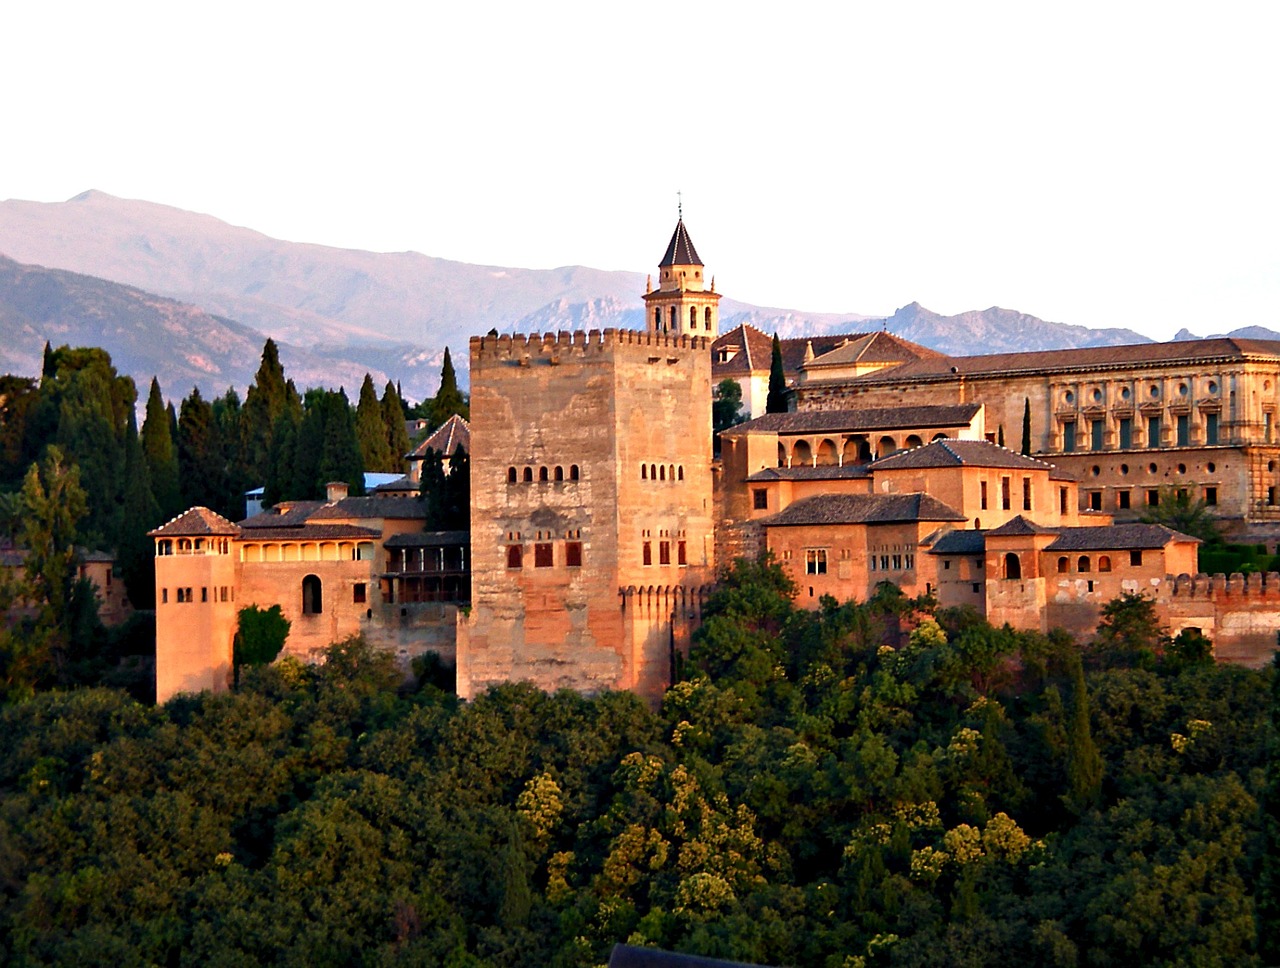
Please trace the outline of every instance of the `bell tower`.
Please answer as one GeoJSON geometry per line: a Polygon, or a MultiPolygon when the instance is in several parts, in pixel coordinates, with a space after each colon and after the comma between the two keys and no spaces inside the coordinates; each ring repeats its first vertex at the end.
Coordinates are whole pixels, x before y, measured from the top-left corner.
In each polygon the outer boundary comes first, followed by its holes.
{"type": "Polygon", "coordinates": [[[671,240],[659,264],[658,288],[653,290],[651,278],[644,296],[646,307],[646,331],[659,334],[701,336],[713,341],[718,334],[718,303],[721,296],[714,291],[714,277],[708,286],[704,267],[684,225],[681,213],[671,240]]]}

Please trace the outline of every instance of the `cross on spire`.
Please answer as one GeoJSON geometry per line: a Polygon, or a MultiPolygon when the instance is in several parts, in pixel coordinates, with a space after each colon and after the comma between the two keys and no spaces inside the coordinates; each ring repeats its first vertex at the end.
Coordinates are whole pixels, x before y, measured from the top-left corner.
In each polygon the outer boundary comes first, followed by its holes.
{"type": "Polygon", "coordinates": [[[678,219],[682,219],[682,192],[678,190],[677,192],[678,202],[678,219]]]}

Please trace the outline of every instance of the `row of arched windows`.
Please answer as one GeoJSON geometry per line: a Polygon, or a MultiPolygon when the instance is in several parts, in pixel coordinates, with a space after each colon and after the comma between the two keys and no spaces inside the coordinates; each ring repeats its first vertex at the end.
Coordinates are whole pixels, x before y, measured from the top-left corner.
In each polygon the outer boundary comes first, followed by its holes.
{"type": "Polygon", "coordinates": [[[684,465],[667,465],[647,464],[641,463],[640,468],[640,480],[665,481],[684,481],[684,465]]]}
{"type": "Polygon", "coordinates": [[[507,478],[508,484],[523,483],[535,483],[535,477],[538,483],[573,481],[580,481],[580,470],[577,464],[568,466],[567,477],[565,467],[558,465],[553,467],[543,466],[536,468],[527,465],[521,470],[514,466],[508,467],[507,478]]]}
{"type": "MultiPolygon", "coordinates": [[[[696,331],[698,327],[698,308],[692,305],[689,309],[689,318],[688,327],[689,331],[696,331]]],[[[679,332],[679,322],[677,314],[677,308],[673,306],[669,311],[669,329],[674,332],[679,332]]],[[[663,315],[661,307],[656,307],[654,311],[654,328],[659,331],[666,331],[667,327],[663,327],[663,315]]],[[[712,329],[712,308],[707,306],[704,310],[704,329],[709,333],[712,329]]]]}
{"type": "MultiPolygon", "coordinates": [[[[1076,573],[1090,573],[1093,569],[1090,557],[1086,555],[1081,555],[1076,562],[1076,573]]],[[[1110,555],[1099,555],[1097,562],[1097,572],[1104,573],[1112,571],[1112,561],[1110,555]]],[[[1057,558],[1057,573],[1062,574],[1070,573],[1071,568],[1071,560],[1066,556],[1057,558]]]]}

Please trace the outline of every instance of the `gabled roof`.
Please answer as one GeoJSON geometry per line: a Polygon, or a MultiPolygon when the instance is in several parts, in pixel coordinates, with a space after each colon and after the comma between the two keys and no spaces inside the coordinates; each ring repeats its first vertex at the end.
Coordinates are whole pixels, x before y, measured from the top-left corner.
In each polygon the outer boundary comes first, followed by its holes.
{"type": "Polygon", "coordinates": [[[195,536],[236,536],[240,534],[240,528],[229,520],[205,507],[192,507],[160,527],[147,533],[150,537],[195,536]]]}
{"type": "Polygon", "coordinates": [[[974,440],[944,439],[907,451],[901,451],[877,460],[871,464],[872,470],[916,469],[961,466],[987,467],[1047,471],[1055,470],[1054,465],[1022,455],[988,441],[974,440]]]}
{"type": "Polygon", "coordinates": [[[441,426],[417,445],[407,456],[411,460],[422,460],[429,449],[436,451],[446,458],[452,456],[460,446],[469,452],[470,448],[470,432],[469,423],[459,415],[453,414],[441,426]]]}
{"type": "Polygon", "coordinates": [[[323,506],[325,501],[310,501],[283,501],[271,508],[267,509],[240,522],[240,528],[247,530],[264,528],[301,527],[309,516],[323,506]]]}
{"type": "Polygon", "coordinates": [[[678,222],[670,242],[658,266],[663,267],[678,265],[703,265],[693,245],[681,217],[678,222]]]}
{"type": "Polygon", "coordinates": [[[411,480],[407,475],[403,475],[392,481],[378,485],[374,490],[378,495],[393,495],[407,493],[416,493],[419,489],[419,485],[411,480]]]}
{"type": "Polygon", "coordinates": [[[830,480],[863,479],[869,477],[868,464],[849,464],[844,466],[833,465],[778,467],[765,468],[750,475],[746,481],[755,483],[781,480],[830,480]]]}
{"type": "Polygon", "coordinates": [[[807,434],[960,427],[969,425],[982,408],[980,403],[957,405],[930,405],[839,410],[803,411],[766,414],[723,431],[724,436],[753,432],[775,432],[781,434],[807,434]]]}
{"type": "Polygon", "coordinates": [[[1172,542],[1200,542],[1200,539],[1173,530],[1162,525],[1137,523],[1101,526],[1065,528],[1054,541],[1046,547],[1046,551],[1115,551],[1162,548],[1172,542]]]}
{"type": "MultiPolygon", "coordinates": [[[[840,333],[781,339],[780,345],[785,373],[793,379],[805,364],[806,353],[811,347],[816,361],[845,347],[855,347],[848,352],[861,352],[860,361],[866,363],[904,362],[928,358],[941,358],[941,354],[931,349],[882,331],[867,333],[840,333]]],[[[769,371],[772,359],[772,337],[750,324],[742,324],[716,337],[712,344],[713,377],[769,371]],[[733,358],[723,363],[718,362],[718,350],[731,346],[741,347],[733,358]]]]}
{"type": "Polygon", "coordinates": [[[932,544],[928,553],[943,555],[975,555],[985,553],[985,532],[980,530],[962,529],[953,529],[938,537],[932,544]]]}
{"type": "Polygon", "coordinates": [[[829,366],[847,366],[857,364],[880,364],[903,363],[923,359],[942,359],[943,354],[882,331],[873,332],[849,337],[830,350],[822,352],[814,346],[815,358],[802,365],[806,369],[818,369],[829,366]]]}
{"type": "Polygon", "coordinates": [[[308,523],[337,519],[422,519],[426,517],[426,503],[416,497],[350,497],[320,506],[308,516],[308,523]]]}
{"type": "Polygon", "coordinates": [[[848,524],[877,524],[920,521],[966,521],[965,516],[925,493],[902,494],[834,494],[818,495],[798,500],[773,517],[764,519],[762,523],[767,527],[848,524]]]}
{"type": "Polygon", "coordinates": [[[1035,523],[1022,515],[1018,515],[1001,526],[988,530],[987,534],[991,536],[1021,536],[1037,534],[1054,534],[1059,533],[1061,529],[1045,527],[1035,523]]]}
{"type": "Polygon", "coordinates": [[[846,381],[872,385],[880,380],[907,381],[952,381],[960,377],[968,378],[1033,373],[1038,375],[1078,371],[1130,369],[1143,366],[1199,365],[1211,361],[1239,361],[1249,358],[1280,358],[1280,341],[1222,337],[1209,339],[972,356],[924,358],[895,367],[888,373],[874,373],[852,378],[846,381]]]}

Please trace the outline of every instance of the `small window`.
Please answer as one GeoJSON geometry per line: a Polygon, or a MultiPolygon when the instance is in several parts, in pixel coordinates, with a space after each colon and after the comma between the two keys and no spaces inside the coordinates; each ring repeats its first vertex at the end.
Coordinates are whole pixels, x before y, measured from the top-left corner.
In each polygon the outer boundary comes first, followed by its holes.
{"type": "Polygon", "coordinates": [[[1057,573],[1064,574],[1069,572],[1069,558],[1062,556],[1057,559],[1057,566],[1056,564],[1057,573]]]}
{"type": "Polygon", "coordinates": [[[645,541],[642,545],[642,564],[645,566],[652,566],[652,549],[651,542],[645,541]]]}
{"type": "Polygon", "coordinates": [[[162,595],[161,599],[163,605],[168,603],[168,589],[163,587],[162,591],[162,595]]]}
{"type": "Polygon", "coordinates": [[[677,564],[681,566],[687,566],[687,549],[686,542],[682,540],[677,542],[677,564]]]}
{"type": "Polygon", "coordinates": [[[523,483],[533,483],[533,468],[526,466],[523,470],[523,483]]]}
{"type": "Polygon", "coordinates": [[[517,468],[513,466],[508,468],[507,477],[508,482],[513,484],[517,482],[518,476],[517,468]]]}
{"type": "Polygon", "coordinates": [[[562,466],[556,466],[554,469],[554,481],[561,482],[564,480],[564,470],[562,466]]]}
{"type": "Polygon", "coordinates": [[[550,543],[536,543],[534,547],[535,553],[535,568],[549,568],[553,566],[553,545],[550,543]]]}
{"type": "Polygon", "coordinates": [[[976,582],[971,585],[972,592],[977,593],[981,592],[981,584],[976,582]]]}
{"type": "Polygon", "coordinates": [[[565,563],[567,567],[582,567],[582,543],[577,541],[571,541],[565,543],[565,563]]]}
{"type": "Polygon", "coordinates": [[[1088,496],[1090,510],[1099,511],[1102,509],[1102,492],[1098,491],[1091,491],[1088,496]]]}
{"type": "Polygon", "coordinates": [[[1131,496],[1128,490],[1117,491],[1117,507],[1122,510],[1130,509],[1131,505],[1131,496]]]}
{"type": "Polygon", "coordinates": [[[1209,486],[1205,488],[1205,504],[1208,506],[1216,506],[1218,502],[1218,490],[1216,486],[1209,486]]]}
{"type": "Polygon", "coordinates": [[[988,506],[988,483],[985,481],[980,481],[980,509],[986,510],[988,506]]]}
{"type": "Polygon", "coordinates": [[[1158,489],[1151,488],[1146,491],[1146,502],[1149,507],[1154,507],[1158,506],[1160,502],[1158,489]]]}
{"type": "Polygon", "coordinates": [[[1107,555],[1101,555],[1098,562],[1098,571],[1101,573],[1110,572],[1112,569],[1111,557],[1107,555]]]}
{"type": "Polygon", "coordinates": [[[545,466],[539,467],[539,482],[545,483],[549,481],[549,469],[545,466]]]}
{"type": "Polygon", "coordinates": [[[659,541],[659,565],[670,565],[671,561],[671,549],[669,541],[659,541]]]}
{"type": "Polygon", "coordinates": [[[767,489],[760,488],[758,489],[753,489],[753,506],[755,510],[767,510],[768,506],[768,493],[767,489]]]}
{"type": "Polygon", "coordinates": [[[659,466],[659,479],[665,482],[666,478],[666,466],[659,466]]]}
{"type": "Polygon", "coordinates": [[[1143,554],[1142,550],[1137,549],[1133,549],[1129,551],[1130,565],[1133,566],[1141,566],[1143,563],[1143,554]]]}
{"type": "Polygon", "coordinates": [[[507,545],[507,569],[518,569],[522,568],[522,545],[507,545]]]}
{"type": "Polygon", "coordinates": [[[641,468],[641,480],[648,480],[648,465],[642,463],[641,468]]]}
{"type": "Polygon", "coordinates": [[[677,465],[677,481],[684,481],[684,474],[683,465],[677,465]]]}
{"type": "Polygon", "coordinates": [[[1066,515],[1068,511],[1068,489],[1065,487],[1060,487],[1059,492],[1060,514],[1066,515]]]}
{"type": "Polygon", "coordinates": [[[579,481],[579,469],[578,465],[570,465],[569,472],[569,481],[579,481]]]}
{"type": "Polygon", "coordinates": [[[1010,478],[1006,477],[1002,477],[1001,482],[1001,501],[1003,510],[1011,510],[1011,485],[1010,478]]]}
{"type": "Polygon", "coordinates": [[[815,575],[827,574],[827,553],[825,549],[810,549],[806,551],[806,574],[815,575]]]}
{"type": "Polygon", "coordinates": [[[1032,485],[1030,477],[1024,477],[1022,484],[1022,505],[1024,511],[1032,511],[1032,485]]]}
{"type": "Polygon", "coordinates": [[[1077,570],[1080,573],[1089,573],[1091,570],[1091,562],[1088,556],[1082,556],[1078,559],[1077,570]]]}
{"type": "Polygon", "coordinates": [[[353,584],[353,603],[360,604],[365,603],[367,599],[367,587],[366,583],[361,582],[353,584]]]}
{"type": "Polygon", "coordinates": [[[317,575],[307,575],[302,582],[302,611],[304,615],[322,614],[323,610],[322,582],[317,575]]]}
{"type": "Polygon", "coordinates": [[[208,593],[208,586],[202,586],[201,593],[201,602],[206,604],[209,600],[208,593]]]}

